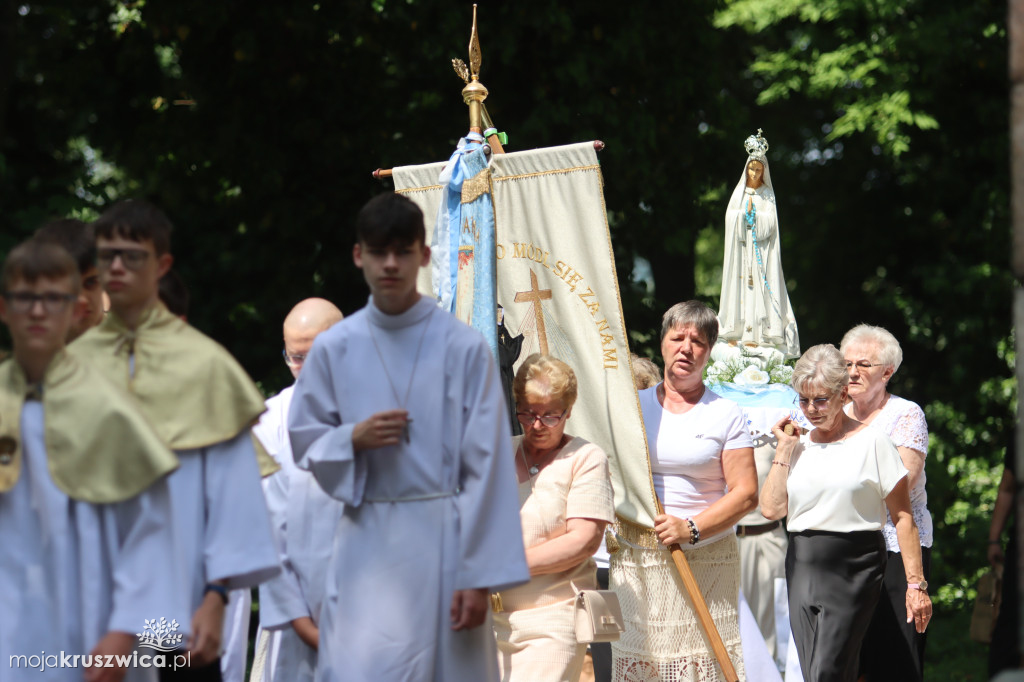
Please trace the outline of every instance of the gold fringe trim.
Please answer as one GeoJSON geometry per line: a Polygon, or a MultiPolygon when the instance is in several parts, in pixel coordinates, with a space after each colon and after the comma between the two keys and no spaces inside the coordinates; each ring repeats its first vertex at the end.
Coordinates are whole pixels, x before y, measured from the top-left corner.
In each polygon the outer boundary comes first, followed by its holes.
{"type": "Polygon", "coordinates": [[[405,194],[417,192],[427,192],[442,189],[447,186],[439,184],[437,185],[426,186],[409,188],[399,190],[395,190],[395,194],[405,194]]]}
{"type": "Polygon", "coordinates": [[[628,521],[620,516],[616,516],[615,531],[623,540],[631,545],[648,549],[656,550],[665,548],[658,538],[654,530],[628,521]]]}
{"type": "MultiPolygon", "coordinates": [[[[602,189],[604,185],[603,177],[600,173],[600,164],[594,165],[580,166],[542,171],[531,173],[494,177],[492,174],[491,181],[492,183],[536,177],[555,174],[566,174],[587,171],[598,171],[599,175],[599,179],[602,189]]],[[[427,192],[444,188],[446,186],[437,184],[435,185],[407,188],[394,191],[399,194],[405,194],[417,192],[427,192]]]]}
{"type": "MultiPolygon", "coordinates": [[[[492,182],[501,182],[509,180],[515,180],[555,174],[567,174],[577,172],[599,170],[601,165],[596,164],[595,165],[581,166],[528,173],[524,174],[494,177],[492,182]]],[[[603,186],[603,177],[601,185],[603,186]]]]}

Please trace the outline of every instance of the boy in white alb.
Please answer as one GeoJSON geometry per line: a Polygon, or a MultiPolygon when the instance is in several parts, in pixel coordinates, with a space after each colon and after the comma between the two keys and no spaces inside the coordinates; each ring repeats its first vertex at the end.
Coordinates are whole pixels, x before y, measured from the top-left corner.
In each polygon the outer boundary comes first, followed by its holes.
{"type": "Polygon", "coordinates": [[[317,337],[296,385],[289,418],[289,434],[297,465],[311,472],[323,489],[346,505],[337,528],[320,621],[317,681],[396,680],[447,682],[484,682],[498,680],[496,645],[491,626],[489,593],[528,581],[506,407],[495,360],[481,335],[415,291],[418,271],[430,261],[421,211],[408,198],[387,193],[371,200],[359,213],[353,258],[371,289],[368,305],[317,337]]]}
{"type": "MultiPolygon", "coordinates": [[[[111,310],[102,323],[77,339],[68,352],[91,364],[109,380],[128,390],[159,436],[177,456],[180,466],[167,481],[171,491],[173,520],[182,542],[182,553],[191,586],[189,608],[191,667],[176,674],[219,682],[223,622],[228,590],[253,586],[280,573],[280,564],[270,531],[269,517],[260,487],[260,459],[250,429],[264,409],[263,397],[245,372],[224,348],[168,311],[158,297],[160,279],[171,268],[170,237],[172,226],[164,212],[145,202],[130,200],[116,203],[94,223],[100,279],[111,300],[111,310]]],[[[265,474],[277,469],[264,452],[265,474]]]]}
{"type": "Polygon", "coordinates": [[[185,604],[187,584],[171,523],[168,475],[178,463],[132,404],[132,398],[103,379],[96,371],[64,352],[67,334],[86,308],[78,301],[80,277],[72,257],[59,246],[34,240],[13,249],[3,270],[0,316],[12,335],[13,357],[0,365],[0,550],[0,679],[6,681],[118,682],[127,674],[131,680],[155,679],[156,668],[139,665],[129,670],[106,665],[108,656],[130,657],[149,620],[180,623],[179,636],[189,634],[185,604]]]}

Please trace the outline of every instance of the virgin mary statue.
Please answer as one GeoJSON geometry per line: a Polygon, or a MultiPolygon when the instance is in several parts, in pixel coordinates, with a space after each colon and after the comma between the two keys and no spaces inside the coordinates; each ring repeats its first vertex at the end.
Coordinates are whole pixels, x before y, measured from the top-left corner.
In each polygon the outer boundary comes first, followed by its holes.
{"type": "Polygon", "coordinates": [[[797,325],[793,315],[783,274],[781,262],[776,200],[766,155],[768,144],[759,129],[757,136],[749,136],[744,145],[748,155],[744,170],[732,194],[726,211],[724,261],[719,317],[721,340],[748,347],[773,348],[783,353],[786,358],[798,357],[800,353],[797,325]]]}

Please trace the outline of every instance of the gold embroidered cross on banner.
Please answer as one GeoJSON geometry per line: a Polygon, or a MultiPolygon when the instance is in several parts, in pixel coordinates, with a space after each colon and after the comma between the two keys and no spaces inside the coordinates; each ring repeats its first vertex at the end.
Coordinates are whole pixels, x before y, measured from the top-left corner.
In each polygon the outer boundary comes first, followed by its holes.
{"type": "Polygon", "coordinates": [[[541,300],[552,300],[552,292],[550,289],[544,290],[539,290],[538,280],[535,273],[531,268],[530,272],[531,284],[531,290],[516,293],[514,300],[516,302],[525,302],[532,303],[538,340],[541,354],[547,355],[549,351],[541,300]]]}

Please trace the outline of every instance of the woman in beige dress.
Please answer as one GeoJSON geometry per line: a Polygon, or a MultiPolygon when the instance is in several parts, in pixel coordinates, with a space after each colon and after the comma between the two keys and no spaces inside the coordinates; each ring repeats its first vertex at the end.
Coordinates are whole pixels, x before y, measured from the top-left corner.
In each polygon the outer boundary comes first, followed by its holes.
{"type": "Polygon", "coordinates": [[[553,357],[534,354],[527,358],[517,372],[513,386],[518,418],[525,433],[513,439],[521,506],[523,539],[532,580],[526,584],[492,596],[502,682],[575,682],[579,678],[587,646],[576,641],[573,610],[577,590],[597,589],[596,567],[591,557],[599,546],[605,526],[615,518],[607,456],[597,445],[565,433],[565,425],[577,396],[577,380],[571,367],[553,357]]]}

